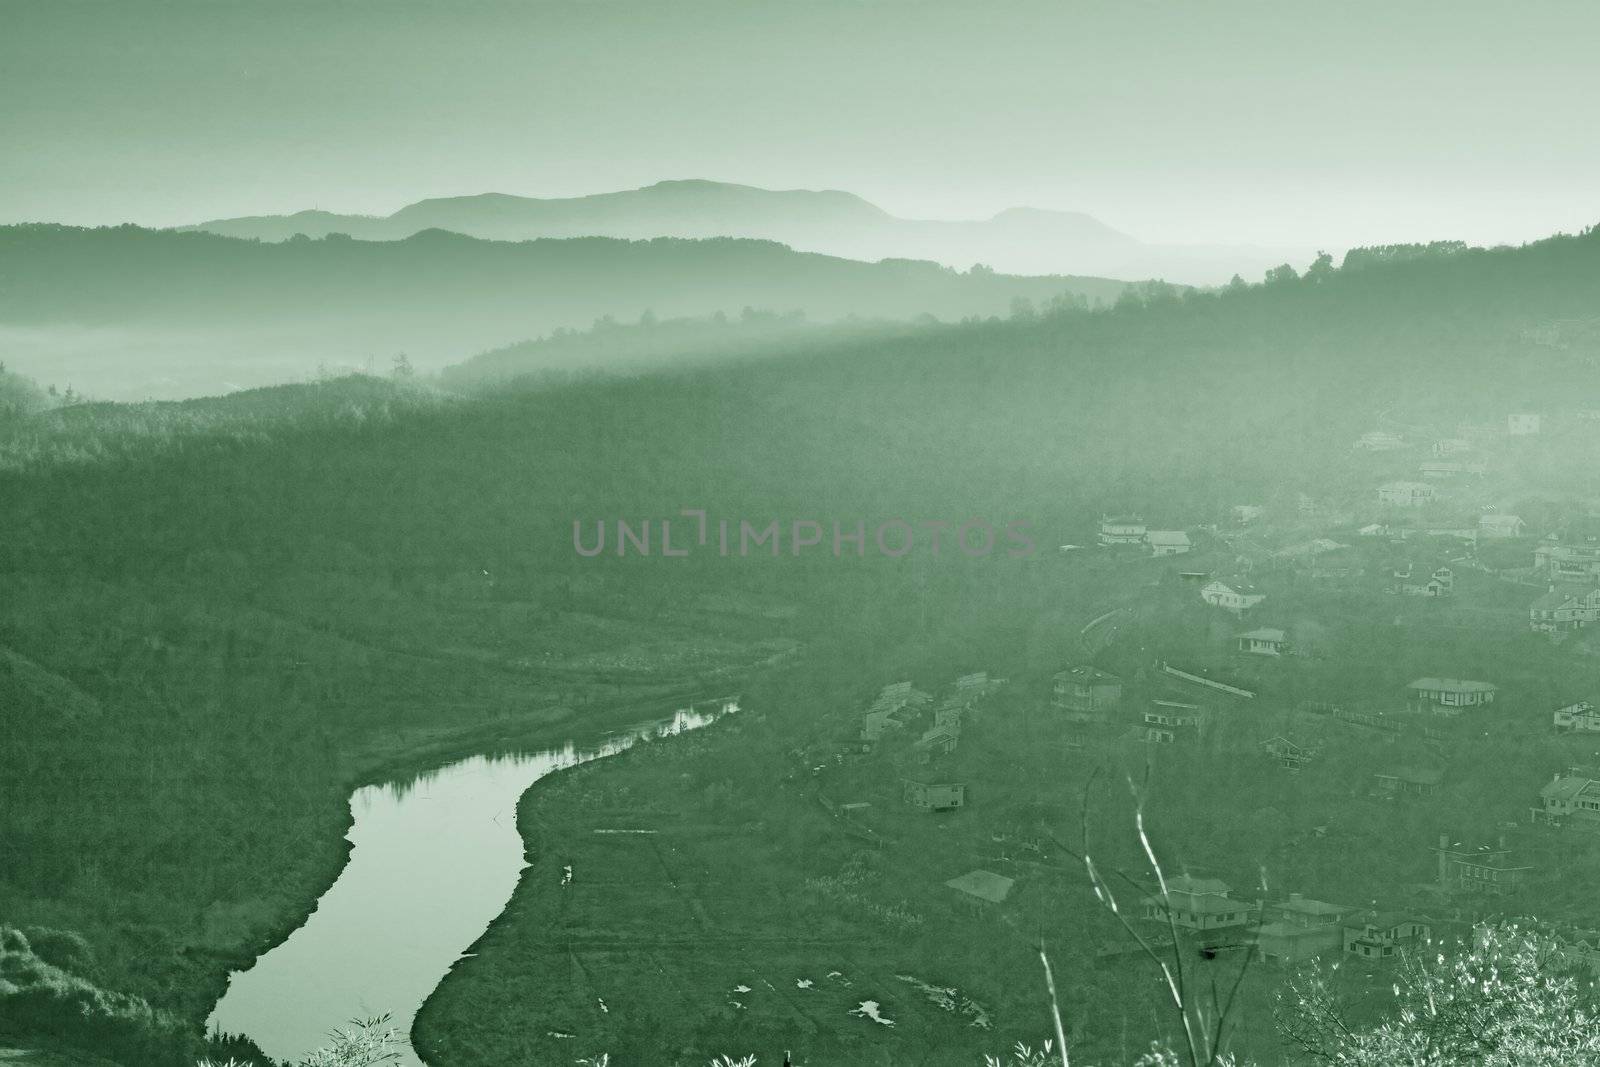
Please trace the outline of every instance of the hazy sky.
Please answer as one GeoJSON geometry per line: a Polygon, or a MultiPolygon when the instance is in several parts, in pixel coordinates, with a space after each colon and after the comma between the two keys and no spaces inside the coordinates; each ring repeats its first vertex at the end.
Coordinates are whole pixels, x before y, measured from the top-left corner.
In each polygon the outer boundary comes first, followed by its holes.
{"type": "Polygon", "coordinates": [[[1076,0],[587,0],[578,3],[385,0],[146,2],[139,0],[0,0],[0,220],[169,223],[307,208],[384,213],[425,196],[497,191],[550,197],[632,187],[666,178],[703,177],[775,187],[848,188],[903,216],[978,217],[1017,204],[1086,211],[1145,240],[1325,245],[1442,237],[1511,242],[1600,222],[1599,4],[1574,2],[1080,2],[1076,0]]]}

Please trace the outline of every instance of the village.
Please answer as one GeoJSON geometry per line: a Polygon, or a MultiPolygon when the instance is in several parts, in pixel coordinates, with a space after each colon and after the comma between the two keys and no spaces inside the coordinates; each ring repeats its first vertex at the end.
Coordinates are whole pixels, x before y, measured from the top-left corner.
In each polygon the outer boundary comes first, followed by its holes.
{"type": "MultiPolygon", "coordinates": [[[[1170,931],[1208,954],[1237,950],[1278,965],[1334,956],[1377,964],[1437,938],[1467,936],[1483,920],[1520,914],[1560,872],[1557,857],[1600,840],[1600,520],[1593,500],[1543,493],[1524,473],[1553,455],[1557,466],[1600,451],[1600,426],[1586,418],[1561,426],[1538,414],[1516,412],[1498,426],[1462,426],[1445,438],[1381,428],[1362,435],[1344,459],[1353,473],[1350,497],[1232,504],[1212,522],[1154,524],[1129,511],[1103,515],[1094,551],[1062,546],[1069,565],[1125,567],[1136,593],[1088,622],[1049,676],[1003,680],[975,670],[940,686],[895,680],[844,718],[835,752],[812,768],[822,806],[867,842],[908,816],[961,821],[987,802],[985,760],[961,758],[970,738],[1010,730],[1079,760],[1168,768],[1203,758],[1231,763],[1241,776],[1277,775],[1319,791],[1331,780],[1368,810],[1401,812],[1414,871],[1426,862],[1427,880],[1374,877],[1338,888],[1302,883],[1280,891],[1244,888],[1207,873],[1167,872],[1163,893],[1150,877],[1135,907],[1153,943],[1171,945],[1170,931]],[[1515,764],[1546,764],[1520,777],[1520,818],[1468,810],[1472,769],[1504,745],[1516,751],[1515,764]],[[1504,658],[1439,654],[1459,639],[1507,646],[1504,658]],[[891,794],[846,788],[864,766],[897,784],[891,794]],[[1351,639],[1345,623],[1358,617],[1369,632],[1351,639]]],[[[991,835],[1000,862],[953,873],[943,888],[965,908],[1002,915],[1029,881],[1071,865],[1073,855],[1046,827],[1015,823],[991,835]]],[[[1539,912],[1572,963],[1600,977],[1600,934],[1586,926],[1587,906],[1555,907],[1541,898],[1539,912]]],[[[1102,961],[1140,953],[1135,941],[1109,935],[1096,949],[1102,961]]]]}

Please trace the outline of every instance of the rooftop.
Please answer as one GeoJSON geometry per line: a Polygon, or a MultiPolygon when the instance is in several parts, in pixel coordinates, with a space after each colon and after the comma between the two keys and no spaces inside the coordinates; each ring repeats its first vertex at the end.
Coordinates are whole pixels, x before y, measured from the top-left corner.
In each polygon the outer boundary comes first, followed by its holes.
{"type": "Polygon", "coordinates": [[[1166,881],[1169,893],[1188,893],[1226,896],[1230,889],[1228,884],[1218,879],[1192,877],[1187,875],[1182,875],[1166,881]]]}
{"type": "Polygon", "coordinates": [[[1428,691],[1469,692],[1485,692],[1494,691],[1498,688],[1495,684],[1479,681],[1450,678],[1425,677],[1415,680],[1407,686],[1408,689],[1428,691]]]}
{"type": "Polygon", "coordinates": [[[1238,579],[1216,579],[1210,584],[1221,585],[1236,593],[1245,594],[1252,594],[1256,593],[1255,587],[1249,583],[1238,579]]]}
{"type": "Polygon", "coordinates": [[[1319,900],[1292,895],[1288,900],[1279,902],[1272,906],[1279,910],[1310,916],[1341,916],[1356,910],[1348,906],[1339,905],[1319,900]]]}
{"type": "Polygon", "coordinates": [[[1564,775],[1556,777],[1540,790],[1540,797],[1547,799],[1552,799],[1561,802],[1569,802],[1600,784],[1589,777],[1564,775]]]}
{"type": "Polygon", "coordinates": [[[1008,896],[1014,884],[1014,879],[981,869],[977,869],[943,883],[947,886],[968,895],[993,903],[1003,902],[1008,896]]]}
{"type": "Polygon", "coordinates": [[[1055,681],[1070,680],[1086,684],[1117,684],[1121,678],[1088,665],[1078,665],[1059,672],[1054,677],[1055,681]]]}
{"type": "Polygon", "coordinates": [[[1435,769],[1408,767],[1400,767],[1387,772],[1379,772],[1376,776],[1380,778],[1390,778],[1421,785],[1436,785],[1441,783],[1444,776],[1443,771],[1435,769]]]}

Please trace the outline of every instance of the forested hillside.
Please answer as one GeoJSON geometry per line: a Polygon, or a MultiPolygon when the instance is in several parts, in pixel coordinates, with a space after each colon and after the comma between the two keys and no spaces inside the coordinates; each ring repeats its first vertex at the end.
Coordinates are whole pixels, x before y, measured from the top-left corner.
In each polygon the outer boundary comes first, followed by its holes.
{"type": "MultiPolygon", "coordinates": [[[[903,670],[1035,668],[1067,658],[1080,621],[1146,582],[1114,570],[1076,572],[1056,545],[1088,542],[1102,512],[1133,508],[1171,525],[1209,525],[1242,499],[1366,494],[1370,473],[1351,460],[1348,443],[1393,407],[1447,421],[1501,416],[1509,404],[1571,410],[1600,396],[1600,372],[1588,341],[1548,343],[1552,324],[1592,318],[1600,295],[1600,239],[1591,233],[1517,249],[1384,256],[1208,294],[1149,286],[1100,312],[1077,308],[838,340],[793,356],[578,381],[522,379],[447,400],[409,380],[348,379],[164,406],[75,405],[0,418],[0,920],[82,935],[93,962],[69,961],[83,980],[142,999],[196,1031],[228,971],[294,927],[341,863],[348,788],[397,764],[494,744],[553,723],[586,730],[632,706],[736,678],[749,682],[762,718],[744,732],[703,742],[763,773],[837,728],[824,698],[870,692],[903,670]],[[799,555],[579,556],[572,523],[678,517],[685,507],[737,521],[1030,521],[1040,551],[1029,557],[799,555]],[[761,677],[776,656],[816,691],[799,698],[761,677]]],[[[9,231],[9,257],[59,241],[114,254],[45,256],[18,284],[41,319],[218,314],[252,308],[269,318],[281,298],[325,309],[350,259],[379,254],[352,241],[258,246],[199,235],[9,231]],[[179,274],[210,298],[173,298],[164,286],[179,274]],[[263,289],[287,263],[295,280],[263,289]]],[[[793,262],[764,244],[581,243],[608,280],[706,258],[736,257],[773,305],[804,282],[764,267],[793,262]]],[[[447,985],[427,1034],[462,1063],[513,1062],[519,1037],[462,1038],[513,1024],[483,1018],[447,985]]],[[[920,266],[849,267],[864,289],[900,271],[893,298],[1002,299],[1012,282],[949,275],[920,266]]],[[[385,249],[488,252],[575,300],[583,273],[557,269],[544,244],[502,247],[427,235],[385,249]]],[[[398,270],[392,285],[339,290],[372,308],[402,306],[424,277],[398,270]]],[[[1001,1019],[1002,1036],[1044,1033],[1033,988],[1001,1019]]],[[[685,1054],[727,1049],[712,1030],[670,1035],[685,1054]]],[[[1178,773],[1168,812],[1209,788],[1178,773]]],[[[179,1059],[131,1041],[129,1064],[179,1059]]],[[[655,1020],[646,1013],[612,1036],[635,1043],[655,1020]]],[[[729,819],[753,817],[754,795],[734,791],[729,819]]],[[[1568,490],[1595,494],[1595,472],[1576,467],[1568,490]]],[[[988,976],[1012,962],[997,940],[988,976]]],[[[74,1024],[60,1012],[49,1025],[70,1039],[74,1024]]]]}

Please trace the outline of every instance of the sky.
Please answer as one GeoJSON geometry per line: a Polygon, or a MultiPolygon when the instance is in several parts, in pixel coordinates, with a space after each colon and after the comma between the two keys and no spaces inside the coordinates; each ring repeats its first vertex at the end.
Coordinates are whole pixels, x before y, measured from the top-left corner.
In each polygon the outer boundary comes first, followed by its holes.
{"type": "Polygon", "coordinates": [[[1146,241],[1320,247],[1448,238],[1510,244],[1600,222],[1600,137],[1592,136],[1600,91],[1600,4],[1577,2],[1326,2],[998,0],[520,0],[261,0],[0,0],[0,221],[167,224],[310,208],[384,215],[418,198],[488,192],[567,197],[692,176],[771,187],[848,189],[903,217],[980,218],[1015,205],[1082,211],[1146,241]]]}

